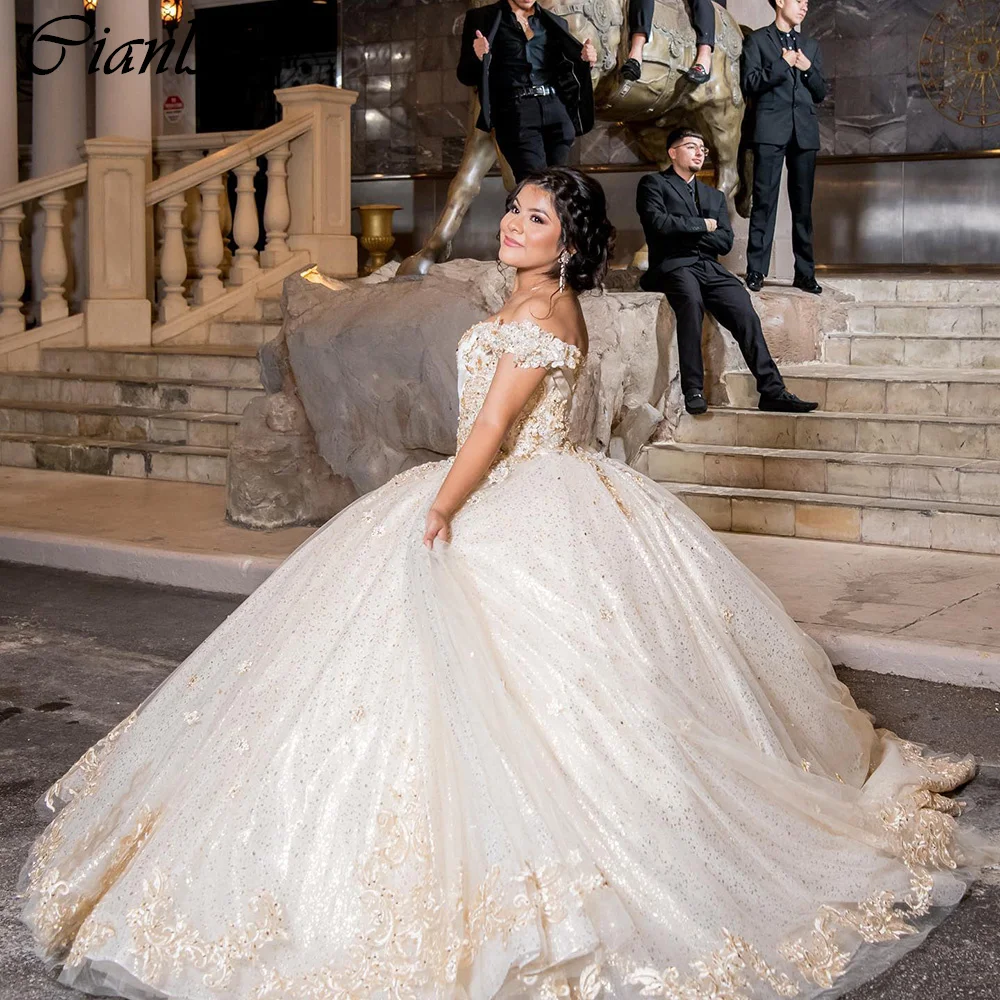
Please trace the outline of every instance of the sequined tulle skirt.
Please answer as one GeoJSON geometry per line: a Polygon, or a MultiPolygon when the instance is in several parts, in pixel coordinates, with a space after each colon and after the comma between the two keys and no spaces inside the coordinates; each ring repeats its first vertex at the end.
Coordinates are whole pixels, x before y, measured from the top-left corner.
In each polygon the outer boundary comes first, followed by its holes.
{"type": "Polygon", "coordinates": [[[475,494],[454,520],[451,545],[422,546],[424,516],[450,464],[422,465],[354,503],[306,542],[140,706],[50,789],[43,804],[55,817],[24,866],[24,916],[40,954],[66,985],[143,1000],[296,1000],[659,997],[680,1000],[831,996],[892,961],[961,896],[973,867],[995,858],[992,847],[957,824],[954,801],[942,795],[971,777],[972,761],[931,755],[874,727],[835,676],[824,653],[796,627],[773,597],[682,504],[623,464],[553,452],[523,462],[475,494]]]}

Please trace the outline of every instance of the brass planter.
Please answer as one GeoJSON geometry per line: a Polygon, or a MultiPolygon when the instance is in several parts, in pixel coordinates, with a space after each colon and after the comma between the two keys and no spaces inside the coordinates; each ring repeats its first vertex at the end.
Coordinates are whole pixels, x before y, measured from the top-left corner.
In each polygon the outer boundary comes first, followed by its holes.
{"type": "Polygon", "coordinates": [[[368,259],[362,270],[362,275],[370,274],[385,264],[388,253],[396,241],[392,231],[392,214],[403,206],[388,204],[366,204],[356,206],[360,216],[362,233],[360,242],[369,255],[368,259]]]}

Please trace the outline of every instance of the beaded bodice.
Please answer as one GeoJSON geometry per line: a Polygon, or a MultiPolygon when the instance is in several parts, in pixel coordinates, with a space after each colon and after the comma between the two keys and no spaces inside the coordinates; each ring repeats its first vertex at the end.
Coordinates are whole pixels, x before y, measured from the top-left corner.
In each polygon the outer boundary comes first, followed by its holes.
{"type": "Polygon", "coordinates": [[[512,461],[529,457],[540,451],[560,451],[569,449],[569,413],[576,371],[583,357],[581,349],[562,340],[530,321],[501,322],[494,319],[477,323],[468,330],[459,343],[457,356],[459,405],[458,448],[466,440],[490,387],[497,365],[504,353],[510,353],[517,367],[537,367],[549,370],[506,436],[490,477],[493,481],[506,474],[512,461]]]}

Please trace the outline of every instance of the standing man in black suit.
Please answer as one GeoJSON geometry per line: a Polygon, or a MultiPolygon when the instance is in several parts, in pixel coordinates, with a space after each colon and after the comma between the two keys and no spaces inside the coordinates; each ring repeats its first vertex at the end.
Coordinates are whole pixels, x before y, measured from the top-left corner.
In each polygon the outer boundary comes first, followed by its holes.
{"type": "Polygon", "coordinates": [[[800,34],[800,27],[808,11],[808,0],[769,0],[776,11],[776,23],[753,32],[745,41],[742,57],[741,81],[744,94],[756,106],[753,136],[754,179],[747,259],[747,287],[754,291],[760,290],[770,262],[783,164],[787,164],[789,200],[793,219],[794,286],[817,295],[823,290],[815,278],[813,243],[812,203],[817,152],[821,144],[815,106],[823,101],[827,93],[818,41],[800,34]]]}
{"type": "Polygon", "coordinates": [[[706,309],[732,333],[757,384],[760,410],[780,412],[809,412],[818,404],[804,401],[788,392],[765,341],[759,317],[745,288],[716,258],[731,251],[734,239],[724,193],[699,181],[696,174],[703,167],[707,152],[702,135],[693,129],[677,128],[667,137],[668,151],[673,166],[662,172],[643,176],[637,188],[637,209],[648,245],[649,265],[639,284],[644,290],[664,293],[676,315],[679,362],[682,388],[688,413],[705,413],[702,325],[706,309]]]}
{"type": "Polygon", "coordinates": [[[593,128],[594,111],[591,69],[597,60],[596,50],[589,38],[582,44],[570,33],[566,20],[531,0],[498,0],[498,2],[466,11],[457,76],[461,83],[477,88],[482,108],[475,127],[487,132],[494,128],[498,147],[518,180],[547,166],[566,165],[575,138],[593,128]]]}

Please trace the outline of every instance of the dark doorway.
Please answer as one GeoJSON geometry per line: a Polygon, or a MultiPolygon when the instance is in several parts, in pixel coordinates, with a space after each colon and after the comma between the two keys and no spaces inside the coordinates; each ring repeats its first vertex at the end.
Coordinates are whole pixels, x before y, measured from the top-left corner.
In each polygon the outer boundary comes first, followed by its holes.
{"type": "Polygon", "coordinates": [[[201,132],[263,129],[278,122],[281,113],[273,94],[275,88],[312,83],[336,84],[338,2],[334,0],[267,0],[260,2],[198,9],[196,42],[197,62],[196,88],[197,130],[201,132]]]}

